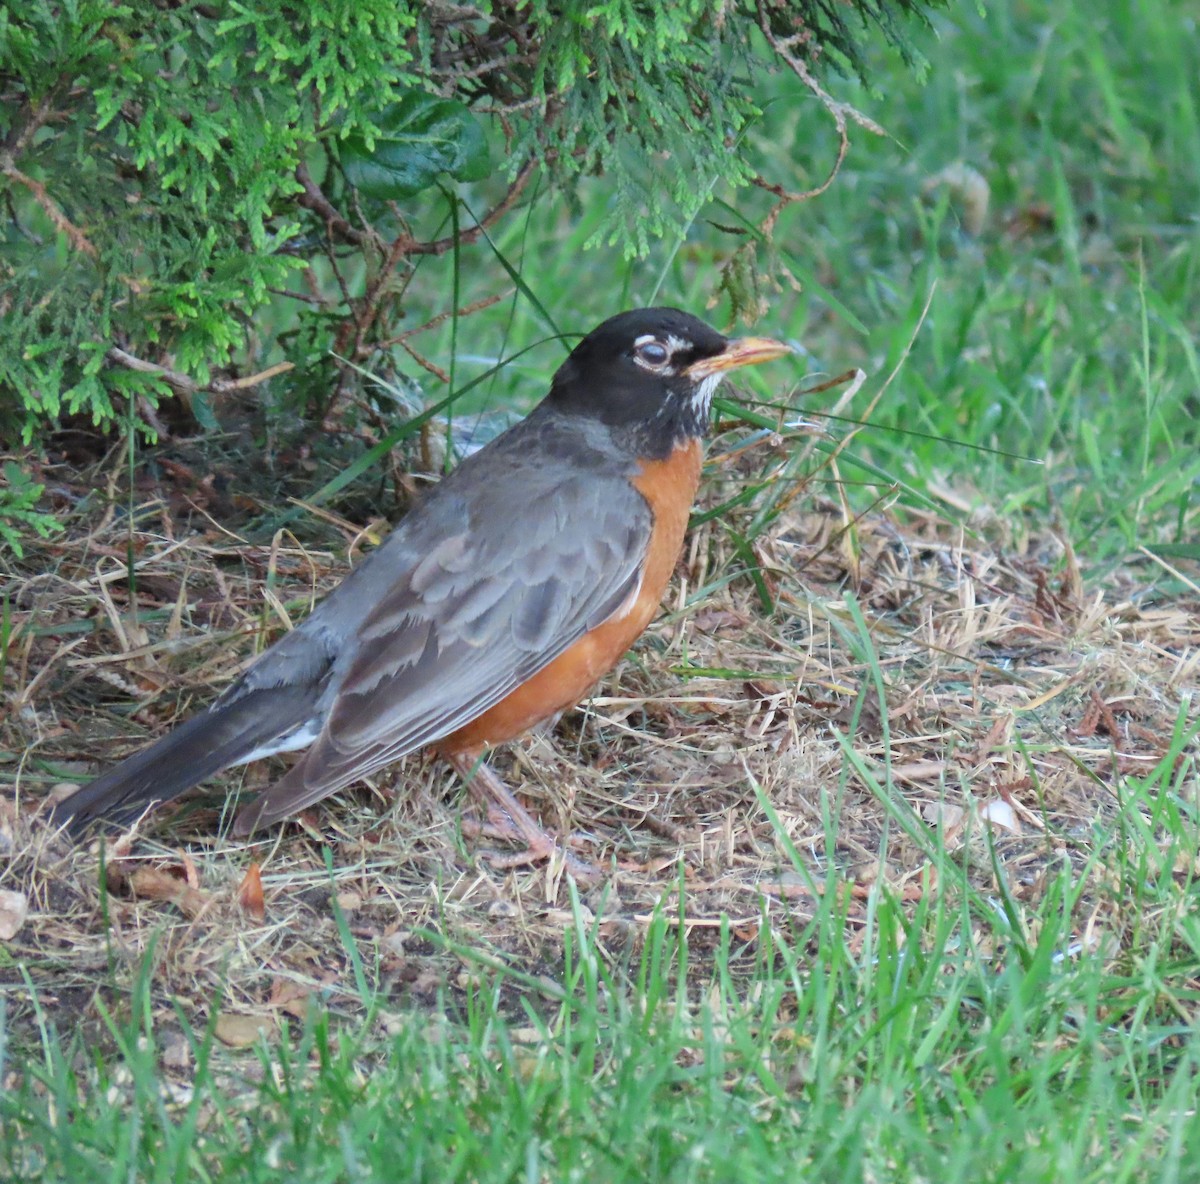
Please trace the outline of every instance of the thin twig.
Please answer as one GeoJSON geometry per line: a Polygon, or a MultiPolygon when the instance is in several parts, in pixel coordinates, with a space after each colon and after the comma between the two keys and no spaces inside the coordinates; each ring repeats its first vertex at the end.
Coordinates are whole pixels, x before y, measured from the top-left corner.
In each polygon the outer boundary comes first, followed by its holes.
{"type": "Polygon", "coordinates": [[[63,234],[75,249],[91,258],[99,256],[97,249],[84,232],[74,225],[50,195],[45,185],[26,174],[17,167],[9,152],[0,154],[0,173],[29,190],[34,199],[59,232],[63,234]]]}
{"type": "Polygon", "coordinates": [[[396,267],[410,252],[408,248],[412,240],[406,232],[399,236],[389,244],[381,265],[375,277],[369,284],[359,307],[360,314],[355,319],[355,335],[353,357],[361,359],[372,351],[365,339],[368,332],[377,319],[383,299],[396,267]]]}
{"type": "Polygon", "coordinates": [[[106,356],[110,360],[135,371],[154,375],[162,378],[172,389],[185,394],[193,394],[200,389],[199,384],[189,376],[159,364],[139,358],[118,347],[113,346],[108,350],[106,356]]]}
{"type": "Polygon", "coordinates": [[[533,158],[524,164],[501,200],[474,226],[460,230],[457,236],[453,235],[429,242],[410,241],[407,245],[407,254],[430,255],[441,255],[453,248],[456,242],[460,245],[469,245],[473,243],[514,205],[533,173],[536,163],[533,158]]]}
{"type": "Polygon", "coordinates": [[[809,43],[812,34],[806,31],[781,38],[772,30],[767,6],[760,2],[757,7],[760,29],[772,49],[818,99],[834,119],[839,138],[838,152],[828,176],[817,186],[801,192],[793,192],[758,175],[752,178],[752,183],[779,198],[759,228],[769,239],[782,211],[789,205],[814,198],[827,190],[838,174],[849,148],[848,119],[874,134],[885,135],[885,130],[851,105],[834,99],[819,83],[804,60],[793,52],[795,45],[809,43]]]}
{"type": "Polygon", "coordinates": [[[10,141],[4,145],[8,158],[14,161],[20,157],[36,133],[49,119],[53,113],[52,96],[49,92],[31,113],[30,117],[18,131],[14,130],[10,141]]]}
{"type": "MultiPolygon", "coordinates": [[[[385,249],[388,256],[397,253],[397,258],[412,255],[443,255],[456,244],[468,245],[474,242],[484,230],[488,229],[512,207],[525,187],[535,168],[536,160],[530,159],[524,164],[500,201],[474,226],[461,230],[457,237],[450,236],[424,243],[407,234],[400,235],[385,249]]],[[[296,176],[302,187],[302,192],[297,199],[299,205],[319,214],[324,218],[330,234],[359,245],[378,240],[370,233],[353,226],[333,205],[312,178],[305,165],[301,164],[296,168],[296,176]]]]}
{"type": "Polygon", "coordinates": [[[251,388],[277,375],[288,372],[294,369],[294,363],[287,361],[281,361],[255,374],[235,379],[217,379],[210,383],[207,389],[217,393],[224,393],[251,388]]]}
{"type": "Polygon", "coordinates": [[[448,310],[438,314],[420,325],[376,343],[375,349],[385,349],[397,344],[401,344],[411,337],[437,327],[453,315],[461,318],[494,305],[512,294],[513,288],[503,292],[492,295],[473,302],[461,308],[455,312],[448,310]]]}
{"type": "Polygon", "coordinates": [[[305,164],[301,163],[297,166],[295,175],[302,187],[303,193],[296,199],[301,206],[319,214],[325,219],[327,231],[331,237],[335,235],[347,241],[363,245],[371,241],[371,236],[360,229],[355,227],[338,211],[324,194],[311,176],[305,164]]]}
{"type": "Polygon", "coordinates": [[[139,358],[118,347],[113,346],[107,352],[107,358],[129,369],[158,376],[179,393],[194,394],[200,391],[210,391],[214,393],[226,393],[255,386],[277,375],[294,369],[294,363],[286,361],[277,363],[256,374],[235,379],[218,378],[202,385],[189,376],[157,363],[139,358]]]}
{"type": "Polygon", "coordinates": [[[401,340],[396,343],[420,366],[437,377],[444,383],[448,384],[450,380],[449,374],[434,363],[423,356],[405,341],[401,340]]]}

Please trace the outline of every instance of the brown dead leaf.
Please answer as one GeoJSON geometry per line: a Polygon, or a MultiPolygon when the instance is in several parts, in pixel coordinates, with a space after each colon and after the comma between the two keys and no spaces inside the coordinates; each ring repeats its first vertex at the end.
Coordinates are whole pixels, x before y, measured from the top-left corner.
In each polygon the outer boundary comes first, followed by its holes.
{"type": "Polygon", "coordinates": [[[991,193],[988,181],[978,170],[959,160],[945,167],[924,181],[921,194],[928,199],[939,189],[946,189],[959,211],[963,229],[973,237],[977,237],[985,230],[991,193]]]}
{"type": "Polygon", "coordinates": [[[1011,744],[1011,736],[1014,728],[1015,720],[1011,713],[1001,713],[993,722],[986,736],[980,743],[979,752],[984,753],[999,749],[1005,749],[1011,744]]]}
{"type": "Polygon", "coordinates": [[[192,1064],[191,1046],[188,1040],[182,1033],[174,1032],[165,1037],[162,1044],[161,1060],[164,1067],[179,1070],[188,1070],[192,1064]]]}
{"type": "Polygon", "coordinates": [[[947,831],[960,828],[965,817],[965,812],[962,807],[946,802],[939,801],[928,803],[923,807],[921,813],[923,818],[932,825],[942,827],[947,831]]]}
{"type": "Polygon", "coordinates": [[[739,613],[734,612],[727,609],[710,608],[700,610],[693,615],[692,622],[695,628],[706,633],[714,633],[723,629],[743,629],[748,622],[748,618],[739,613]]]}
{"type": "Polygon", "coordinates": [[[181,852],[180,856],[183,874],[183,879],[188,886],[194,889],[199,889],[200,885],[199,873],[194,861],[190,855],[186,852],[181,852]]]}
{"type": "Polygon", "coordinates": [[[11,890],[0,890],[0,941],[10,941],[24,925],[28,911],[28,898],[22,893],[11,890]]]}
{"type": "Polygon", "coordinates": [[[187,882],[163,868],[145,866],[137,868],[130,873],[126,882],[129,892],[136,898],[168,902],[175,905],[190,919],[194,919],[211,905],[211,897],[202,890],[190,886],[187,882]]]}
{"type": "Polygon", "coordinates": [[[571,910],[552,908],[547,910],[545,914],[546,920],[556,928],[561,928],[564,932],[569,930],[573,925],[577,916],[585,924],[589,926],[594,922],[594,914],[585,904],[579,904],[577,913],[571,910]]]}
{"type": "Polygon", "coordinates": [[[344,913],[349,914],[354,912],[362,907],[363,901],[361,894],[352,890],[346,890],[337,893],[336,898],[337,905],[341,908],[344,913]]]}
{"type": "Polygon", "coordinates": [[[307,1014],[311,993],[308,988],[290,979],[278,977],[273,980],[268,1006],[284,1011],[295,1018],[303,1020],[307,1014]]]}
{"type": "Polygon", "coordinates": [[[965,808],[943,801],[928,802],[921,810],[922,817],[933,827],[941,830],[943,846],[948,851],[957,850],[962,844],[962,838],[966,820],[965,808]]]}
{"type": "Polygon", "coordinates": [[[793,879],[790,873],[785,872],[780,880],[763,882],[756,886],[762,894],[777,895],[784,899],[808,898],[813,895],[812,889],[803,882],[797,879],[793,879]]]}
{"type": "Polygon", "coordinates": [[[944,761],[930,760],[919,760],[903,763],[897,763],[892,766],[892,774],[897,779],[913,784],[937,780],[946,774],[948,763],[944,761]]]}
{"type": "Polygon", "coordinates": [[[256,920],[261,922],[265,920],[265,903],[260,867],[257,862],[251,862],[247,868],[237,892],[238,903],[242,909],[256,920]]]}
{"type": "Polygon", "coordinates": [[[47,803],[56,805],[63,801],[79,789],[79,785],[74,782],[64,781],[53,784],[46,796],[47,803]]]}
{"type": "Polygon", "coordinates": [[[257,1042],[260,1037],[268,1039],[276,1034],[279,1024],[273,1015],[255,1016],[242,1014],[220,1013],[215,1025],[215,1034],[220,1041],[230,1047],[238,1048],[247,1047],[257,1042]]]}

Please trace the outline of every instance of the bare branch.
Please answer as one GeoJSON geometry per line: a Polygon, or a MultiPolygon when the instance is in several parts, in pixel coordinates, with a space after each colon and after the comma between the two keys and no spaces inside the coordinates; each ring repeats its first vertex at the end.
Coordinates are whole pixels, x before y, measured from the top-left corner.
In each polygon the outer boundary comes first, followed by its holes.
{"type": "Polygon", "coordinates": [[[301,206],[321,215],[325,220],[329,234],[359,245],[363,245],[372,241],[368,233],[354,226],[338,211],[324,194],[311,176],[305,164],[301,163],[297,166],[295,175],[302,187],[303,191],[296,200],[301,206]]]}
{"type": "Polygon", "coordinates": [[[217,379],[210,383],[207,388],[215,393],[225,393],[252,388],[277,375],[289,372],[294,369],[294,363],[287,361],[281,361],[255,374],[235,379],[217,379]]]}
{"type": "Polygon", "coordinates": [[[293,362],[283,361],[253,375],[235,379],[218,378],[202,385],[187,375],[164,366],[135,356],[116,346],[109,348],[106,355],[109,360],[136,371],[161,377],[174,391],[189,395],[202,391],[209,391],[220,394],[251,388],[277,375],[294,369],[293,362]]]}
{"type": "MultiPolygon", "coordinates": [[[[536,161],[530,158],[522,167],[502,199],[475,226],[460,230],[456,240],[461,245],[468,245],[475,242],[484,230],[488,229],[512,208],[534,172],[536,161]]],[[[456,242],[455,236],[448,236],[441,239],[423,243],[410,240],[405,253],[423,255],[441,255],[452,249],[456,242]]]]}
{"type": "Polygon", "coordinates": [[[24,173],[16,166],[11,153],[5,152],[0,155],[0,174],[28,189],[37,203],[59,232],[63,234],[75,249],[93,259],[98,256],[98,251],[84,232],[73,224],[50,195],[45,185],[24,173]]]}
{"type": "Polygon", "coordinates": [[[449,374],[417,351],[405,341],[401,340],[397,343],[421,367],[434,375],[442,382],[448,384],[450,380],[449,374]]]}
{"type": "Polygon", "coordinates": [[[160,377],[177,392],[185,394],[195,394],[200,388],[199,384],[193,379],[182,373],[137,357],[118,347],[114,346],[107,351],[106,357],[110,360],[138,372],[150,374],[160,377]]]}
{"type": "Polygon", "coordinates": [[[827,177],[818,185],[803,192],[791,192],[781,185],[770,182],[761,176],[754,176],[753,183],[779,198],[759,228],[769,238],[782,211],[789,205],[814,198],[827,190],[838,174],[849,148],[848,119],[876,135],[885,135],[885,130],[851,105],[834,99],[815,78],[807,62],[793,51],[812,43],[811,30],[803,29],[788,36],[779,36],[772,30],[768,6],[760,0],[757,9],[760,29],[772,49],[818,99],[833,118],[839,135],[839,146],[835,161],[827,177]]]}
{"type": "Polygon", "coordinates": [[[424,323],[375,344],[375,349],[384,349],[396,344],[402,344],[412,336],[436,327],[452,316],[464,317],[475,312],[494,305],[512,293],[511,288],[506,291],[482,298],[463,307],[455,313],[449,310],[438,314],[424,323]]]}
{"type": "Polygon", "coordinates": [[[6,145],[7,158],[14,161],[20,157],[36,133],[50,118],[54,111],[49,92],[31,113],[30,117],[19,130],[14,128],[6,145]]]}

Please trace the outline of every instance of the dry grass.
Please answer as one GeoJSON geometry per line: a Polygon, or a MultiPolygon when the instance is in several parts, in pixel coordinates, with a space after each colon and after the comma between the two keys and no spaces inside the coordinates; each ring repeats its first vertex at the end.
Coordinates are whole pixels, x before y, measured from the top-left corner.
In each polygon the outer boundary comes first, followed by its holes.
{"type": "MultiPolygon", "coordinates": [[[[1097,823],[1117,814],[1122,777],[1148,773],[1164,759],[1185,703],[1200,683],[1200,594],[1158,602],[1152,561],[1089,580],[1065,540],[1049,535],[1014,540],[1000,523],[875,508],[852,520],[801,440],[766,440],[742,452],[725,440],[703,495],[708,506],[757,485],[759,498],[696,529],[665,614],[583,710],[496,758],[497,768],[542,815],[612,871],[584,900],[614,961],[633,949],[653,911],[683,882],[696,973],[703,975],[705,938],[726,916],[747,952],[762,921],[787,925],[812,914],[815,891],[845,885],[851,942],[870,886],[882,877],[903,900],[941,889],[931,872],[929,843],[943,842],[982,890],[994,891],[993,849],[1016,896],[1036,901],[1050,868],[1088,862],[1097,823]],[[804,492],[753,538],[755,516],[788,480],[804,492]],[[896,825],[896,803],[911,807],[918,829],[896,825]],[[761,586],[744,574],[749,552],[765,573],[761,586]]],[[[248,545],[184,490],[162,487],[126,514],[109,499],[81,499],[64,535],[6,563],[2,581],[13,612],[4,687],[0,887],[26,896],[30,915],[10,942],[1,976],[11,980],[23,962],[41,1006],[64,1029],[99,1022],[90,1002],[99,987],[129,981],[153,946],[154,997],[202,1015],[220,991],[234,1044],[317,993],[352,1011],[358,998],[352,949],[374,964],[385,994],[422,1004],[477,970],[455,947],[489,952],[552,981],[570,920],[568,886],[556,867],[498,872],[480,856],[487,839],[463,836],[456,783],[444,768],[416,758],[252,844],[222,837],[221,797],[210,789],[109,844],[103,872],[98,844],[78,850],[47,830],[42,803],[56,781],[124,755],[208,699],[268,640],[341,577],[352,528],[334,549],[286,536],[248,545]],[[137,566],[136,602],[126,581],[128,555],[137,566]],[[251,864],[260,866],[264,898],[258,907],[251,864]]],[[[1098,880],[1080,940],[1120,939],[1121,909],[1098,880]]],[[[56,485],[64,502],[107,481],[98,471],[56,485]]],[[[244,774],[251,789],[273,773],[261,765],[244,774]]]]}

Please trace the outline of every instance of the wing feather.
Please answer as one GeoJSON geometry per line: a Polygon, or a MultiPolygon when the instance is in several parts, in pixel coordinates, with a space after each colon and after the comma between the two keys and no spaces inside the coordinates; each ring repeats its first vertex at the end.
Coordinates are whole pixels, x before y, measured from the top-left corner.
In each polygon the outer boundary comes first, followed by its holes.
{"type": "Polygon", "coordinates": [[[623,473],[580,473],[567,466],[552,480],[516,466],[487,483],[490,498],[456,503],[453,515],[426,516],[424,522],[443,533],[435,540],[407,537],[402,545],[419,559],[407,563],[403,577],[391,582],[360,623],[358,648],[348,661],[321,733],[300,762],[238,820],[242,831],[286,815],[410,753],[446,737],[487,711],[625,604],[638,587],[652,524],[649,506],[623,473]],[[513,514],[512,501],[526,500],[527,512],[513,514]]]}

